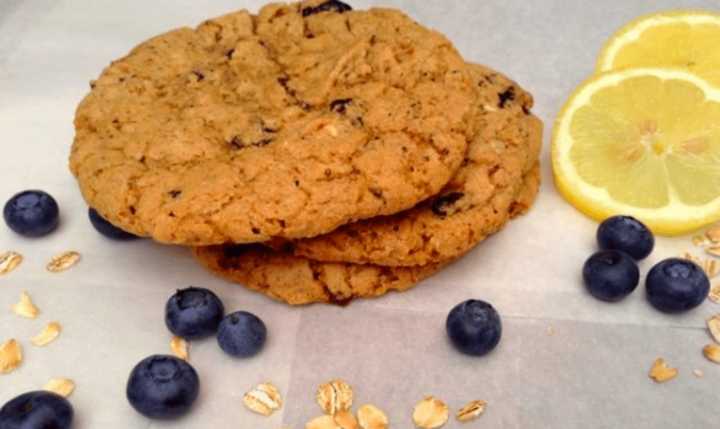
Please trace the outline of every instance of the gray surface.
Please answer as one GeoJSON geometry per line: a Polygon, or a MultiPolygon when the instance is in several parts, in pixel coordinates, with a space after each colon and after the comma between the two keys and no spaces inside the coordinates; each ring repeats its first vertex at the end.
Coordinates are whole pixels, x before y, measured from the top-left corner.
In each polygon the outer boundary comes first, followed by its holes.
{"type": "MultiPolygon", "coordinates": [[[[720,369],[704,360],[699,350],[709,341],[702,321],[720,308],[709,303],[686,316],[668,317],[649,309],[640,290],[620,305],[606,305],[589,298],[579,282],[579,267],[593,248],[594,223],[581,216],[559,198],[550,180],[547,140],[543,160],[544,189],[534,210],[459,262],[412,292],[354,304],[345,310],[323,306],[293,310],[211,277],[195,265],[186,251],[145,242],[114,244],[98,236],[86,221],[84,204],[67,167],[74,108],[87,90],[87,83],[106,65],[149,36],[244,6],[256,10],[260,1],[197,1],[0,0],[0,201],[30,186],[49,190],[62,204],[63,224],[58,232],[44,240],[21,240],[1,227],[0,249],[16,249],[28,258],[18,271],[0,279],[0,309],[7,309],[27,289],[43,312],[37,321],[21,320],[6,310],[0,311],[0,341],[15,336],[25,345],[26,361],[19,371],[0,378],[0,404],[24,391],[41,387],[50,377],[65,376],[78,382],[72,400],[77,410],[77,428],[278,428],[282,423],[301,429],[307,419],[321,413],[313,401],[315,385],[329,378],[344,377],[356,388],[358,404],[372,402],[387,411],[395,428],[409,428],[412,405],[426,394],[438,395],[455,408],[467,400],[481,398],[491,403],[481,421],[463,427],[526,428],[705,428],[717,423],[720,369]],[[136,361],[152,353],[166,352],[169,336],[161,319],[164,302],[174,289],[190,284],[211,287],[223,297],[229,309],[247,309],[265,318],[271,339],[263,355],[248,361],[234,361],[223,356],[212,340],[193,344],[192,359],[204,382],[200,400],[191,416],[176,423],[151,423],[133,413],[124,399],[125,378],[136,361]],[[506,328],[499,350],[484,359],[467,359],[450,350],[443,333],[444,316],[454,304],[472,296],[492,301],[501,312],[506,328]],[[249,386],[270,379],[286,394],[286,407],[270,419],[253,416],[242,407],[240,397],[249,386]],[[71,248],[82,251],[83,262],[70,272],[53,276],[42,269],[52,254],[71,248]],[[660,355],[682,370],[678,380],[656,386],[646,377],[651,362],[660,355]],[[66,328],[60,339],[45,349],[32,348],[27,340],[49,320],[59,320],[66,328]],[[702,380],[690,375],[695,368],[705,371],[702,380]]],[[[552,119],[571,90],[592,71],[596,54],[604,41],[617,27],[640,14],[673,7],[717,7],[717,1],[546,1],[468,1],[384,1],[409,11],[416,19],[449,35],[469,60],[485,63],[510,75],[534,93],[549,136],[552,119]]],[[[659,240],[657,252],[643,266],[691,248],[686,238],[659,240]]],[[[357,8],[371,3],[356,0],[357,8]]]]}

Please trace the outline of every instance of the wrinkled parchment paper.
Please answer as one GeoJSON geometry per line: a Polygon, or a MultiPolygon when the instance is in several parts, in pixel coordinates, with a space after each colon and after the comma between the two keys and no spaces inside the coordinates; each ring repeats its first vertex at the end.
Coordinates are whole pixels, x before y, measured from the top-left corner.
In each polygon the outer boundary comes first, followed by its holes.
{"type": "MultiPolygon", "coordinates": [[[[580,286],[580,267],[593,250],[595,225],[562,201],[552,185],[547,143],[554,117],[571,90],[591,72],[602,42],[618,27],[639,14],[674,7],[719,7],[715,0],[679,1],[486,0],[352,1],[356,7],[380,4],[403,8],[421,22],[448,34],[468,60],[485,63],[512,76],[536,96],[536,111],[546,122],[542,193],[533,211],[460,261],[411,292],[341,308],[317,306],[295,310],[209,276],[193,262],[187,250],[145,242],[113,243],[96,234],[87,221],[84,203],[67,168],[74,109],[102,68],[150,36],[239,8],[258,9],[261,0],[215,0],[208,2],[181,0],[0,0],[0,201],[20,190],[37,187],[51,192],[62,205],[62,229],[42,240],[22,240],[0,225],[0,250],[17,250],[27,258],[18,270],[0,279],[0,340],[16,338],[24,345],[25,360],[19,371],[0,377],[0,404],[55,377],[73,378],[78,387],[71,398],[76,410],[76,429],[179,428],[299,428],[322,412],[313,400],[317,384],[338,376],[355,386],[356,404],[373,403],[387,412],[393,428],[412,428],[411,408],[428,393],[446,400],[454,411],[474,398],[489,401],[486,414],[466,428],[709,428],[717,425],[720,399],[720,368],[703,359],[700,349],[710,341],[703,320],[720,309],[710,302],[690,314],[672,317],[660,314],[647,305],[642,288],[621,304],[610,305],[593,300],[580,286]],[[269,329],[269,341],[262,355],[250,360],[233,360],[223,355],[213,339],[192,343],[191,361],[201,375],[201,396],[190,416],[172,423],[152,423],[133,412],[124,397],[125,381],[133,365],[148,354],[169,352],[170,336],[163,323],[164,302],[175,289],[190,285],[212,287],[224,300],[229,310],[244,309],[262,316],[269,329]],[[471,296],[491,301],[503,315],[504,333],[500,346],[488,357],[473,360],[451,350],[444,333],[444,319],[450,307],[471,296]],[[242,406],[242,394],[258,382],[273,381],[285,395],[285,407],[269,419],[252,414],[242,406]],[[72,249],[82,253],[82,263],[65,273],[49,274],[43,268],[53,254],[72,249]],[[661,356],[681,371],[678,379],[656,386],[646,375],[654,359],[661,356]],[[42,312],[33,322],[18,318],[8,309],[26,289],[42,312]],[[28,340],[54,319],[65,328],[58,340],[45,348],[34,348],[28,340]],[[703,379],[691,375],[694,368],[704,371],[703,379]]],[[[692,248],[687,238],[660,239],[656,253],[641,265],[645,271],[658,260],[692,248]]],[[[452,419],[446,428],[462,427],[452,419]]]]}

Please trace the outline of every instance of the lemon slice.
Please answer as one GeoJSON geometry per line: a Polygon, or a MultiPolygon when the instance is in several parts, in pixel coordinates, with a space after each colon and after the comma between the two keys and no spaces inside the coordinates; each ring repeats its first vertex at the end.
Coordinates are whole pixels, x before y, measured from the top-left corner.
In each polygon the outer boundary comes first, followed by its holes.
{"type": "Polygon", "coordinates": [[[598,60],[597,71],[602,72],[626,68],[649,67],[678,68],[693,72],[712,84],[720,87],[720,15],[708,12],[687,10],[689,11],[674,11],[645,16],[630,23],[617,32],[606,44],[598,60]]]}
{"type": "Polygon", "coordinates": [[[681,70],[646,68],[637,68],[600,74],[583,84],[571,97],[557,119],[553,137],[552,158],[556,184],[568,201],[584,213],[599,220],[618,214],[632,215],[640,219],[658,234],[675,235],[686,233],[720,219],[720,91],[695,75],[681,70]]]}

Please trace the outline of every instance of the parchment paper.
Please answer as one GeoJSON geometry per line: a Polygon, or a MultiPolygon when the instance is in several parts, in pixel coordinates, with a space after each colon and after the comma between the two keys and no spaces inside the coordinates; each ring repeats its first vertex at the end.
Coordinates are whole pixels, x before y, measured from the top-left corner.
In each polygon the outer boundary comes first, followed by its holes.
{"type": "MultiPolygon", "coordinates": [[[[87,220],[86,207],[67,168],[74,109],[102,68],[150,36],[239,8],[258,9],[261,0],[215,0],[208,2],[181,0],[0,0],[0,201],[25,188],[46,189],[58,199],[62,209],[62,227],[50,237],[38,240],[21,239],[0,225],[0,250],[19,250],[27,259],[17,271],[0,279],[0,341],[15,337],[23,343],[26,359],[19,371],[0,377],[0,404],[27,390],[38,389],[52,377],[69,377],[78,387],[71,399],[77,412],[75,428],[256,428],[303,427],[306,421],[322,413],[313,400],[317,384],[338,376],[355,386],[356,404],[373,403],[388,412],[393,428],[412,428],[411,411],[415,403],[430,393],[446,400],[454,411],[471,399],[488,400],[487,414],[464,428],[717,428],[720,393],[720,367],[703,359],[700,349],[709,342],[703,321],[720,308],[708,302],[692,313],[673,317],[658,313],[648,306],[642,288],[621,304],[609,305],[594,300],[584,291],[580,279],[581,264],[594,249],[595,225],[559,198],[550,176],[548,141],[553,119],[571,90],[590,73],[603,42],[616,28],[640,14],[668,8],[693,7],[719,8],[717,1],[642,0],[580,1],[561,0],[425,1],[352,1],[357,8],[374,4],[401,7],[422,23],[448,34],[468,60],[490,65],[516,79],[536,96],[536,111],[546,122],[542,193],[533,210],[463,259],[411,292],[356,303],[345,309],[323,306],[292,309],[210,276],[192,261],[188,251],[147,242],[113,243],[96,234],[87,220]],[[262,316],[270,330],[269,342],[262,355],[246,361],[226,358],[212,339],[192,344],[191,361],[201,375],[202,395],[189,417],[170,423],[151,422],[134,413],[124,398],[125,380],[134,364],[147,355],[168,352],[170,336],[163,323],[164,302],[175,289],[192,285],[214,288],[230,310],[244,309],[262,316]],[[444,319],[451,306],[472,296],[493,302],[503,316],[504,334],[500,347],[485,359],[463,357],[450,348],[444,333],[444,319]],[[273,381],[285,395],[285,407],[269,419],[253,415],[242,407],[242,393],[262,381],[273,381]],[[82,252],[82,263],[64,274],[48,274],[43,267],[54,253],[71,249],[82,252]],[[652,361],[661,356],[680,369],[679,378],[659,386],[646,377],[652,361]],[[8,311],[23,289],[29,292],[43,313],[36,321],[23,320],[8,311]],[[58,341],[40,350],[27,341],[52,319],[65,327],[58,341]],[[692,376],[694,368],[704,371],[703,379],[692,376]]],[[[645,271],[658,260],[692,249],[688,238],[659,239],[656,252],[641,267],[645,271]]],[[[446,428],[462,427],[452,419],[446,428]]]]}

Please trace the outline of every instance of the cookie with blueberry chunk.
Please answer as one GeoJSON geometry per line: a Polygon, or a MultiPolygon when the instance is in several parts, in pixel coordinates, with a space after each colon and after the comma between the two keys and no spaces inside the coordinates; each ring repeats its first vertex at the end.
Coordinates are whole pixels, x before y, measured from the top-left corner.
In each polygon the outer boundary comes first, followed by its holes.
{"type": "Polygon", "coordinates": [[[440,192],[463,161],[471,134],[473,101],[478,88],[449,39],[414,22],[400,11],[387,9],[355,10],[337,0],[267,5],[255,16],[243,10],[210,20],[194,29],[184,27],[150,39],[105,69],[77,110],[70,166],[87,201],[102,217],[126,231],[162,242],[185,245],[262,242],[272,238],[295,239],[325,234],[348,222],[400,212],[440,192]]]}
{"type": "MultiPolygon", "coordinates": [[[[314,303],[327,303],[341,305],[349,304],[352,300],[362,298],[376,298],[392,291],[401,292],[412,288],[425,279],[431,276],[452,261],[447,261],[412,267],[391,267],[369,264],[357,264],[341,262],[322,262],[303,257],[293,255],[291,246],[274,250],[260,244],[201,247],[193,249],[194,255],[200,263],[213,273],[229,281],[243,285],[249,289],[263,294],[271,298],[293,305],[302,305],[314,303]]],[[[521,190],[512,205],[514,215],[520,214],[532,204],[539,185],[539,170],[536,165],[525,176],[521,190]]]]}
{"type": "Polygon", "coordinates": [[[500,230],[510,218],[527,210],[535,197],[536,189],[521,186],[523,174],[535,174],[535,180],[539,181],[539,175],[534,171],[542,142],[542,122],[530,112],[533,102],[531,96],[518,85],[502,75],[483,66],[471,64],[470,68],[477,86],[480,90],[475,117],[472,122],[476,130],[463,165],[439,195],[410,210],[392,216],[380,217],[347,225],[329,234],[309,239],[295,241],[294,246],[296,255],[322,261],[352,262],[392,266],[412,266],[429,264],[453,259],[465,253],[490,235],[500,230]],[[525,195],[517,197],[521,190],[525,195]]]}

